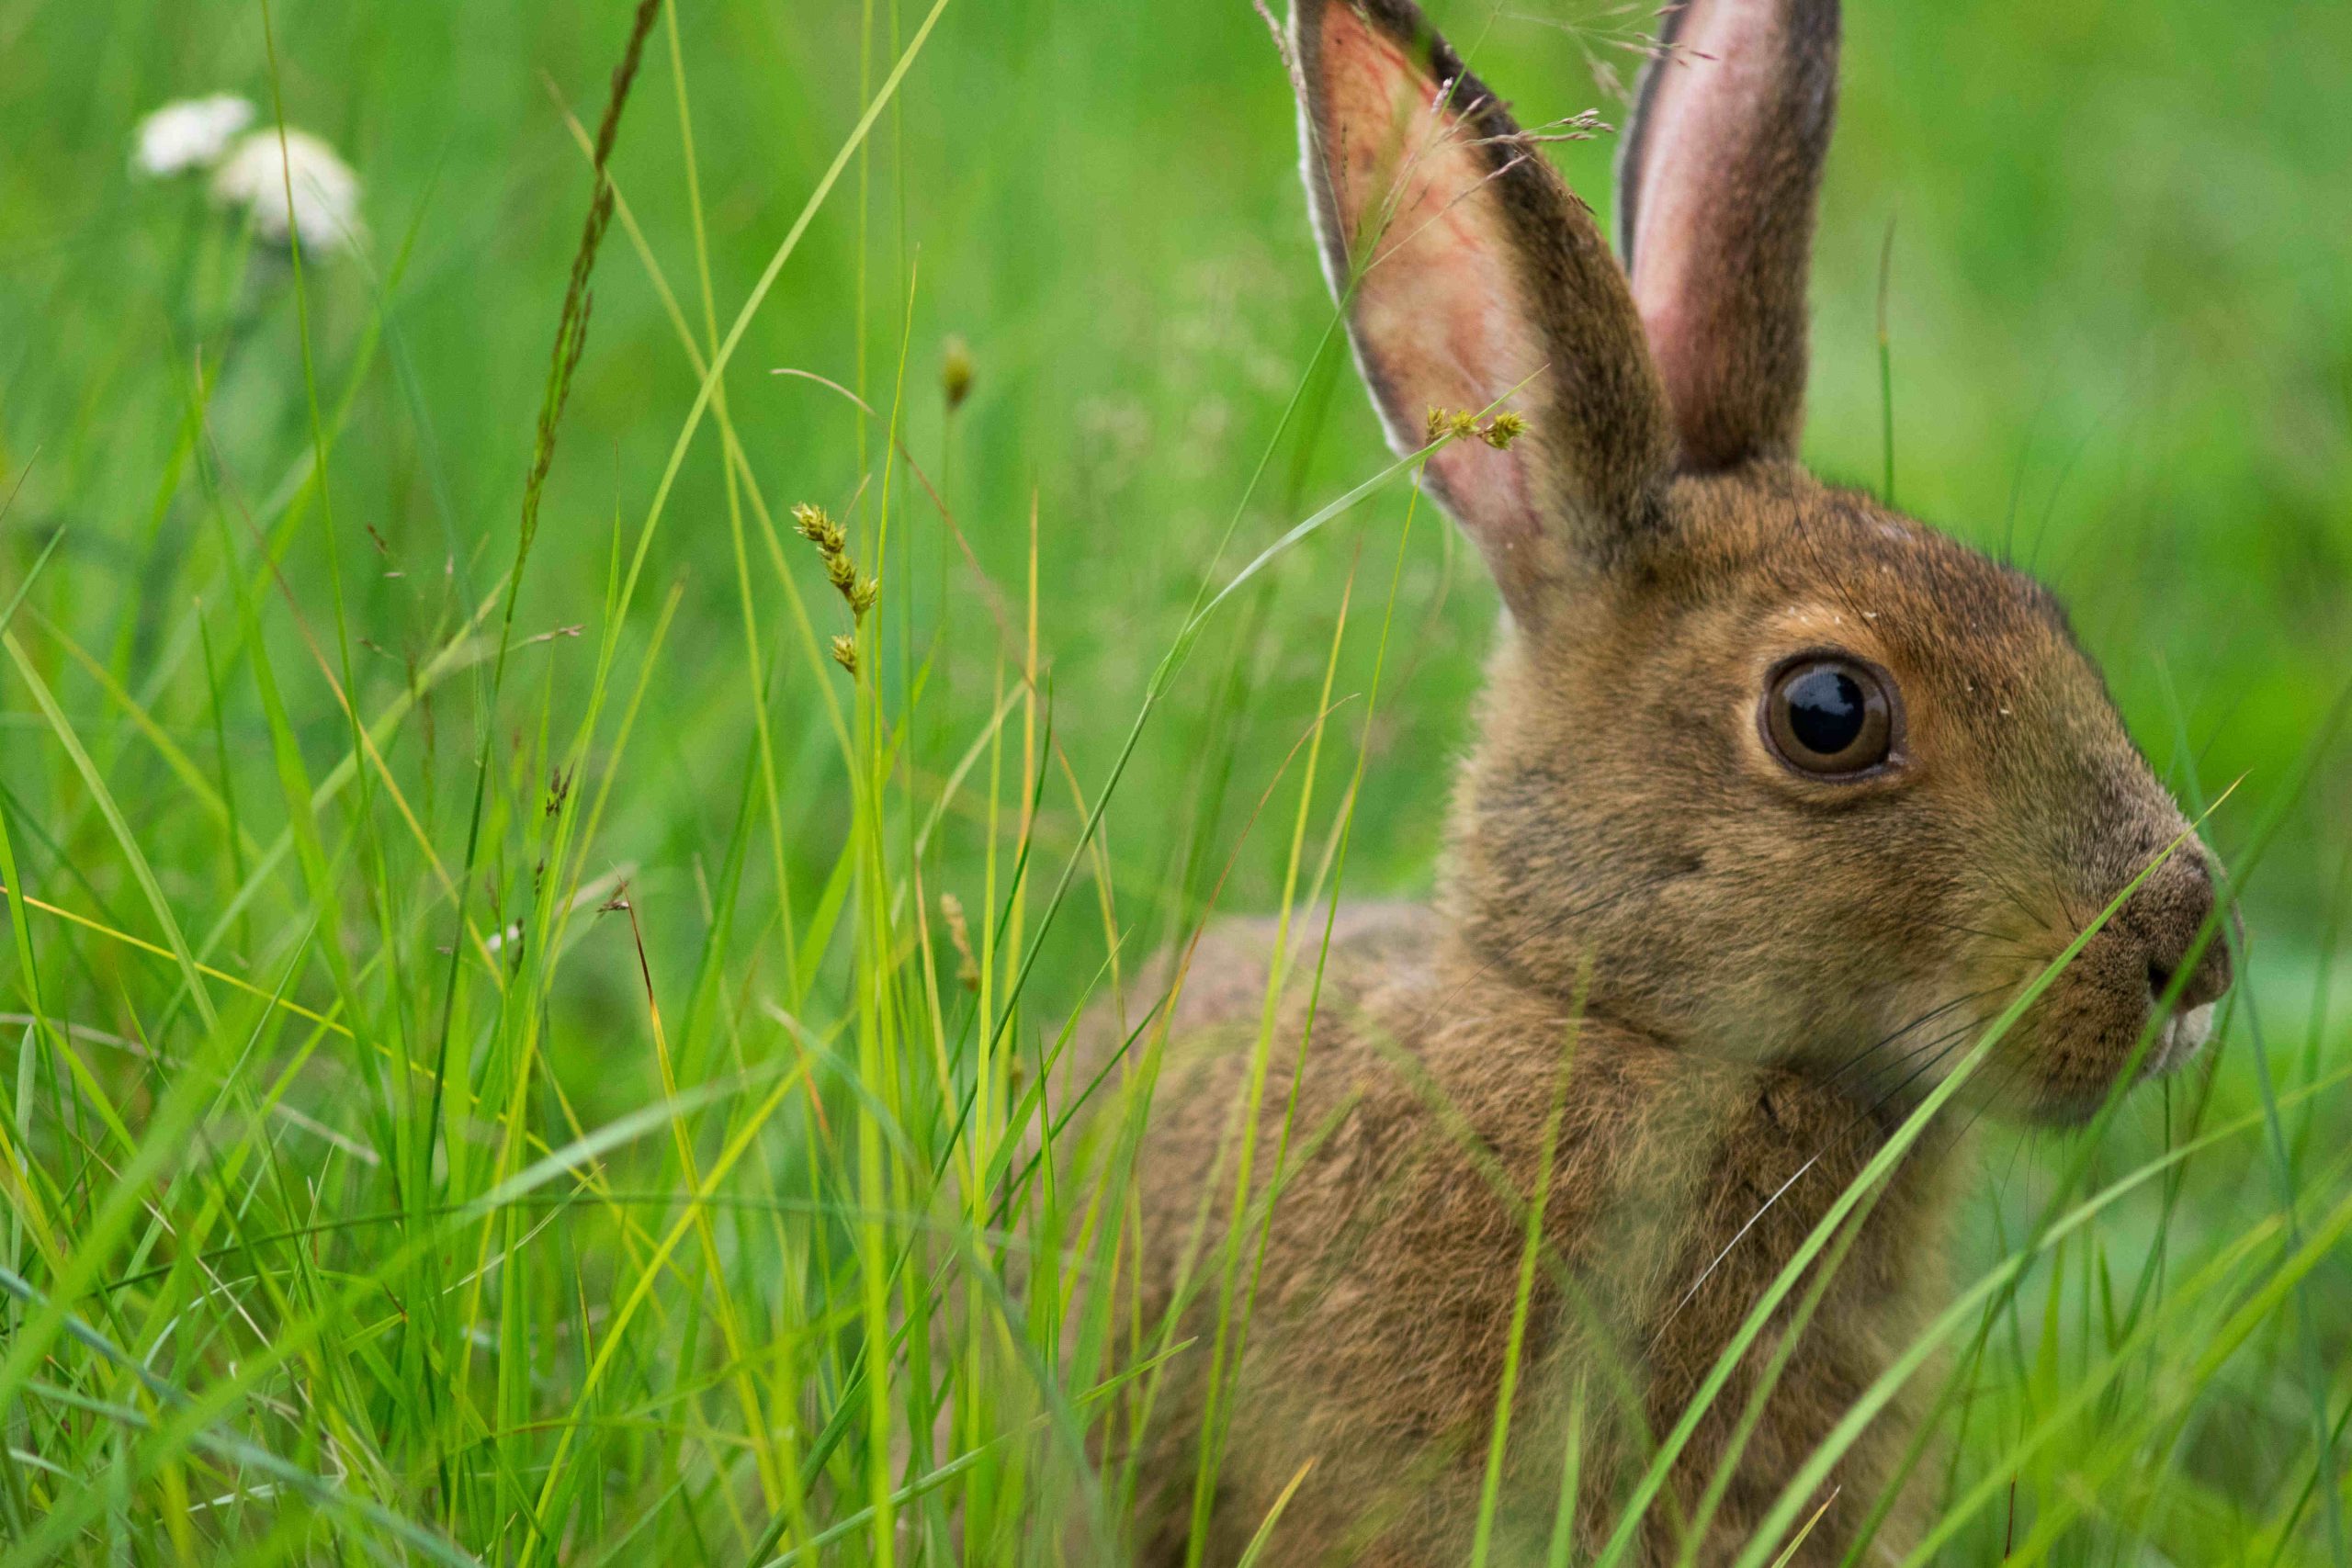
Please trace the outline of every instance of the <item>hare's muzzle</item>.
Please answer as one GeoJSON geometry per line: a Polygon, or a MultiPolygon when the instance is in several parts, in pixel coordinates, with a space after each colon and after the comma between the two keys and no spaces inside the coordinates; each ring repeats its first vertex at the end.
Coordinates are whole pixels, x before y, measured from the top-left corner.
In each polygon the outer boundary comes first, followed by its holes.
{"type": "Polygon", "coordinates": [[[2210,1038],[2216,1005],[2233,985],[2232,932],[2216,919],[2217,894],[2212,863],[2201,846],[2191,841],[2150,871],[2104,933],[2119,950],[2114,956],[2143,977],[2148,1010],[2161,1021],[2145,1066],[2150,1074],[2166,1073],[2190,1060],[2210,1038]]]}

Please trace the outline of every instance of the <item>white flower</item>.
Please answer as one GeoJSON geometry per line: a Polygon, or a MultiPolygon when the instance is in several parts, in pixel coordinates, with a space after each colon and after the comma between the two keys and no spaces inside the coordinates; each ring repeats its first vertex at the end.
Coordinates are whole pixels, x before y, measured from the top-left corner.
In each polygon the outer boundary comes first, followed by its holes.
{"type": "Polygon", "coordinates": [[[212,177],[211,191],[216,201],[249,208],[256,231],[265,238],[284,243],[292,232],[306,251],[326,253],[350,247],[363,233],[358,214],[359,183],[355,174],[324,141],[306,132],[286,130],[282,141],[277,129],[251,132],[236,143],[212,177]]]}
{"type": "Polygon", "coordinates": [[[137,127],[132,162],[134,171],[155,178],[176,175],[219,162],[233,137],[253,121],[254,107],[244,98],[227,93],[172,102],[146,116],[137,127]]]}

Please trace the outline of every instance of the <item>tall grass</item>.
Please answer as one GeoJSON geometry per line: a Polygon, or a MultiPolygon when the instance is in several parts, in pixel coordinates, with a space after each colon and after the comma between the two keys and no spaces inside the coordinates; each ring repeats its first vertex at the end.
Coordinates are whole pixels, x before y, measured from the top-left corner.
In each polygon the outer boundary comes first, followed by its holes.
{"type": "MultiPolygon", "coordinates": [[[[1286,88],[1250,14],[860,0],[787,17],[733,1],[544,21],[277,7],[221,23],[38,4],[0,9],[23,70],[0,93],[14,140],[0,294],[0,870],[9,917],[0,1093],[0,1562],[1001,1562],[1116,1561],[1138,1481],[1128,1455],[1179,1364],[1213,1368],[1196,1495],[1210,1498],[1260,1297],[1267,1213],[1325,1129],[1288,1123],[1206,1194],[1228,1239],[1191,1264],[1208,1333],[1136,1319],[1134,1163],[1161,1051],[1166,988],[1216,913],[1273,909],[1285,935],[1271,987],[1311,997],[1340,899],[1423,886],[1492,599],[1359,410],[1290,190],[1286,88]],[[276,254],[186,193],[128,185],[119,140],[138,109],[225,83],[351,141],[379,238],[356,258],[276,254]],[[842,521],[862,614],[792,521],[804,502],[842,521]],[[968,389],[941,372],[950,331],[971,341],[968,389]]],[[[1919,1562],[2344,1563],[2352,1044],[2335,967],[2352,878],[2342,759],[2344,397],[2312,332],[2274,335],[2301,380],[2286,453],[2241,401],[2272,360],[2210,326],[2211,277],[2174,278],[2150,238],[2140,335],[2180,326],[2191,372],[2110,414],[1981,358],[2089,290],[2082,272],[1973,285],[1976,238],[1939,209],[1951,187],[2034,207],[2037,175],[1951,164],[1905,186],[1904,267],[1884,272],[1885,183],[1956,28],[2004,39],[2020,61],[2091,46],[1993,15],[1858,17],[1843,177],[1826,229],[1817,455],[1964,519],[2028,505],[2142,736],[2221,848],[2251,927],[2214,1070],[2113,1102],[2078,1134],[1985,1128],[1957,1298],[1799,1474],[1741,1562],[1763,1568],[1798,1540],[1863,1416],[1917,1378],[1935,1415],[1907,1466],[1936,1499],[1919,1562]]],[[[2247,197],[2274,250],[2222,256],[2247,320],[2344,319],[2341,302],[2267,292],[2278,254],[2310,256],[2301,204],[2247,197]]],[[[1875,1190],[1862,1181],[1753,1313],[1733,1354],[1814,1303],[1875,1190]]],[[[2077,85],[2095,120],[2158,44],[2131,33],[2077,85]]],[[[1581,73],[1575,36],[1498,19],[1492,47],[1581,73]]],[[[1526,1194],[1515,1348],[1544,1269],[1542,1184],[1526,1194]]],[[[2234,126],[2292,186],[2304,143],[2248,109],[2234,126]]],[[[2221,73],[2236,45],[2187,0],[2165,12],[2221,73]]],[[[1494,1501],[1513,1407],[1491,1422],[1484,1560],[1507,1561],[1494,1501]]],[[[2322,116],[2334,85],[2287,69],[2271,114],[2322,116]]],[[[1292,1051],[1268,995],[1250,1091],[1292,1051]]],[[[1572,1560],[1573,1440],[1548,1561],[1572,1560]]],[[[1942,1136],[1957,1079],[1922,1104],[1905,1135],[1942,1136]]],[[[2106,395],[2110,339],[2066,349],[2106,395]]],[[[1594,194],[1604,147],[1564,154],[1594,194]]],[[[1294,1560],[1276,1518],[1256,1560],[1294,1560]]]]}

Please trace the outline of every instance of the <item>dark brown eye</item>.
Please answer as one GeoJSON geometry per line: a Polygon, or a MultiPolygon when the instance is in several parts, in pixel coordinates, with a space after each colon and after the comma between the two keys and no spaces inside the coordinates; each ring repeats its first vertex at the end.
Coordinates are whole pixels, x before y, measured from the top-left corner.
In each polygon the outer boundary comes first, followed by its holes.
{"type": "Polygon", "coordinates": [[[1894,705],[1885,676],[1872,667],[1850,659],[1824,656],[1803,658],[1781,668],[1765,695],[1761,729],[1771,749],[1788,765],[1806,774],[1831,779],[1856,776],[1876,768],[1889,758],[1894,739],[1894,705]]]}

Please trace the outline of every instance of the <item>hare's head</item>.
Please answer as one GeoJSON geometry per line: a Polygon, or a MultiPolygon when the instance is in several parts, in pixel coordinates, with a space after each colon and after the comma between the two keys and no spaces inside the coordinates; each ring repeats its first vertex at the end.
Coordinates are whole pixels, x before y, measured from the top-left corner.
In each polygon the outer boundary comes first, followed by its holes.
{"type": "Polygon", "coordinates": [[[2028,1114],[2067,1118],[2098,1103],[2164,1009],[2146,1066],[2169,1067],[2200,1046],[2230,969],[2213,927],[2213,863],[2131,740],[2055,599],[2030,579],[1798,466],[1813,211],[1836,91],[1837,0],[1692,0],[1673,9],[1622,146],[1622,265],[1541,150],[1406,0],[1295,0],[1291,31],[1311,212],[1365,381],[1399,451],[1426,446],[1431,410],[1515,412],[1527,429],[1506,446],[1457,438],[1430,457],[1425,478],[1485,556],[1509,612],[1475,754],[1462,780],[1445,898],[1476,963],[1566,994],[1670,1043],[1853,1074],[1858,1091],[1923,1085],[2129,887],[2132,893],[2010,1032],[1980,1084],[2028,1114]]]}

